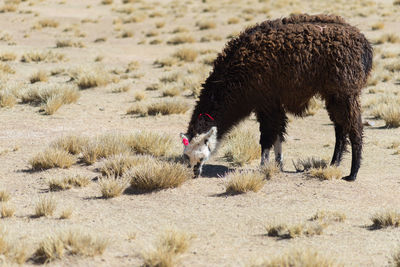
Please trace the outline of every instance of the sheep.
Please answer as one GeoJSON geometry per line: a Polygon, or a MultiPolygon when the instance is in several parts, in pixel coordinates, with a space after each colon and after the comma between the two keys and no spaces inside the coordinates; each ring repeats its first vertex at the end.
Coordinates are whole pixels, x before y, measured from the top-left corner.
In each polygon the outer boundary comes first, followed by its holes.
{"type": "Polygon", "coordinates": [[[341,17],[333,15],[315,15],[302,14],[280,19],[266,21],[246,29],[237,37],[229,41],[213,63],[213,69],[204,84],[190,120],[186,134],[181,134],[184,145],[184,157],[188,159],[196,177],[200,175],[203,164],[210,156],[223,136],[235,125],[254,111],[260,126],[261,164],[265,164],[269,159],[269,151],[274,145],[275,159],[280,165],[282,160],[282,149],[281,144],[285,138],[287,119],[286,112],[302,117],[307,110],[309,101],[313,96],[318,96],[324,101],[330,118],[334,125],[336,140],[331,165],[339,165],[349,137],[352,150],[351,174],[342,178],[347,181],[355,181],[360,166],[363,132],[360,105],[360,95],[370,73],[372,65],[373,52],[370,44],[363,34],[355,27],[348,24],[341,17]]]}

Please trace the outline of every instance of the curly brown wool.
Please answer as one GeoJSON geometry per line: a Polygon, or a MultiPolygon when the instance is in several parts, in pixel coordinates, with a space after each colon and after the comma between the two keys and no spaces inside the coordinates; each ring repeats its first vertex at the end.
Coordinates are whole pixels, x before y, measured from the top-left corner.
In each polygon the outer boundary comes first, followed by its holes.
{"type": "Polygon", "coordinates": [[[270,149],[278,137],[283,141],[287,122],[286,111],[300,117],[304,114],[312,97],[318,95],[325,101],[327,110],[335,128],[336,143],[331,164],[339,164],[346,148],[347,138],[349,137],[352,149],[352,163],[350,176],[344,177],[345,180],[355,180],[360,166],[363,131],[359,99],[362,87],[365,85],[371,70],[373,53],[371,46],[363,34],[356,28],[346,23],[342,17],[331,15],[312,15],[302,14],[280,19],[266,21],[246,29],[236,38],[230,40],[215,61],[213,70],[205,82],[188,127],[188,138],[207,131],[213,126],[217,126],[219,139],[234,125],[254,111],[260,124],[262,151],[270,149]],[[209,120],[205,117],[198,118],[200,113],[210,113],[215,120],[209,120]]]}

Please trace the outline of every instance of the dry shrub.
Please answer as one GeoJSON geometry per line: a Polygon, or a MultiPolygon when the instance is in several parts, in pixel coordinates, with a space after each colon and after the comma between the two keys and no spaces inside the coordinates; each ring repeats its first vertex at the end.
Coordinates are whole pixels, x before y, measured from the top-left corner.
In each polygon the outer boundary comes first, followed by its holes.
{"type": "Polygon", "coordinates": [[[90,177],[77,175],[76,176],[72,176],[66,177],[59,179],[55,179],[53,178],[48,181],[49,189],[51,191],[58,191],[65,190],[69,189],[73,187],[84,187],[88,185],[91,181],[90,177]]]}
{"type": "Polygon", "coordinates": [[[34,216],[36,217],[40,217],[44,216],[49,217],[47,216],[52,216],[56,208],[57,204],[57,203],[54,197],[50,196],[48,197],[42,197],[38,199],[40,200],[36,203],[34,216]]]}
{"type": "Polygon", "coordinates": [[[16,58],[17,57],[15,53],[9,52],[4,52],[0,54],[0,61],[14,61],[16,58]]]}
{"type": "Polygon", "coordinates": [[[298,172],[303,172],[308,170],[312,168],[326,168],[328,165],[326,160],[320,158],[316,158],[312,157],[310,158],[302,159],[298,159],[296,163],[293,160],[292,162],[297,173],[298,172]]]}
{"type": "Polygon", "coordinates": [[[73,41],[69,39],[65,39],[63,40],[57,40],[56,42],[56,46],[57,48],[74,47],[82,48],[86,46],[81,42],[79,41],[73,41]]]}
{"type": "Polygon", "coordinates": [[[43,20],[39,20],[36,25],[36,28],[46,28],[46,27],[50,28],[54,28],[58,27],[59,23],[57,21],[50,19],[41,19],[43,20]]]}
{"type": "Polygon", "coordinates": [[[64,54],[56,53],[55,53],[51,51],[47,51],[45,52],[28,52],[23,54],[21,58],[21,62],[27,62],[25,63],[32,62],[37,62],[35,63],[42,62],[58,62],[66,60],[64,54]]]}
{"type": "Polygon", "coordinates": [[[302,236],[308,236],[321,235],[325,227],[327,227],[328,224],[317,221],[318,222],[304,223],[289,225],[284,224],[270,225],[266,226],[267,235],[272,237],[276,237],[284,239],[290,238],[294,238],[302,236]]]}
{"type": "Polygon", "coordinates": [[[376,39],[375,42],[376,44],[393,43],[399,43],[400,41],[400,39],[398,35],[394,34],[385,34],[376,39]]]}
{"type": "Polygon", "coordinates": [[[381,112],[381,118],[385,121],[386,127],[391,128],[396,128],[400,127],[400,107],[398,106],[388,106],[383,110],[381,112]]]}
{"type": "Polygon", "coordinates": [[[158,65],[157,66],[162,68],[163,67],[170,67],[176,65],[178,61],[175,57],[166,57],[168,58],[158,59],[155,62],[154,60],[154,65],[158,65]]]}
{"type": "Polygon", "coordinates": [[[231,17],[233,18],[229,18],[227,22],[229,23],[227,24],[236,24],[240,22],[239,18],[235,17],[231,17]]]}
{"type": "Polygon", "coordinates": [[[294,250],[284,255],[267,260],[263,260],[259,263],[254,263],[249,266],[254,267],[276,267],[280,266],[285,267],[336,267],[343,265],[337,263],[334,259],[327,258],[322,256],[317,252],[308,250],[302,251],[298,250],[294,250]]]}
{"type": "Polygon", "coordinates": [[[109,134],[97,137],[89,142],[82,152],[82,158],[83,162],[90,165],[97,161],[99,159],[126,152],[129,152],[129,148],[124,141],[123,137],[119,135],[113,134],[109,134]]]}
{"type": "Polygon", "coordinates": [[[263,173],[256,171],[244,171],[236,170],[226,175],[226,177],[228,180],[226,184],[226,193],[231,194],[236,194],[245,193],[250,191],[257,192],[263,187],[266,181],[263,173]]]}
{"type": "Polygon", "coordinates": [[[7,230],[3,227],[1,227],[0,230],[0,253],[2,266],[12,266],[16,265],[11,263],[16,263],[20,265],[24,264],[27,261],[28,257],[27,247],[23,244],[14,239],[9,237],[7,230]]]}
{"type": "Polygon", "coordinates": [[[72,216],[73,210],[70,208],[66,208],[68,209],[63,210],[59,218],[60,219],[68,219],[72,216]]]}
{"type": "Polygon", "coordinates": [[[332,222],[342,222],[346,219],[346,215],[344,213],[336,211],[327,211],[321,210],[323,211],[319,211],[309,219],[312,221],[320,221],[329,223],[332,222]]]}
{"type": "Polygon", "coordinates": [[[158,102],[149,104],[147,108],[147,113],[150,115],[155,115],[160,114],[164,115],[177,114],[183,114],[187,112],[189,110],[190,106],[188,103],[182,100],[170,99],[166,100],[165,100],[158,102]]]}
{"type": "Polygon", "coordinates": [[[32,170],[38,171],[39,170],[43,170],[57,167],[64,168],[68,168],[76,163],[76,158],[72,155],[64,150],[53,148],[48,148],[41,152],[40,152],[30,159],[29,163],[32,167],[32,170]]]}
{"type": "Polygon", "coordinates": [[[12,68],[7,64],[2,64],[1,62],[0,67],[0,71],[7,74],[15,74],[15,70],[12,68]]]}
{"type": "Polygon", "coordinates": [[[374,214],[371,218],[371,220],[373,223],[371,226],[372,229],[378,229],[390,227],[400,227],[400,214],[399,212],[391,211],[385,211],[378,213],[374,214]]]}
{"type": "Polygon", "coordinates": [[[174,83],[181,79],[182,77],[182,73],[178,72],[174,72],[172,73],[168,73],[170,74],[161,77],[160,80],[161,82],[166,83],[174,83]]]}
{"type": "Polygon", "coordinates": [[[7,202],[10,198],[10,196],[9,192],[5,191],[6,190],[1,190],[0,193],[0,201],[3,202],[7,202]]]}
{"type": "Polygon", "coordinates": [[[48,263],[57,259],[62,259],[66,255],[88,256],[90,257],[103,254],[104,250],[105,250],[109,243],[108,239],[103,238],[92,234],[80,229],[73,230],[63,231],[56,235],[50,236],[45,239],[40,243],[33,256],[32,255],[32,260],[37,263],[48,263]]]}
{"type": "Polygon", "coordinates": [[[14,4],[5,4],[1,7],[0,8],[0,13],[15,12],[17,10],[18,6],[14,4]]]}
{"type": "Polygon", "coordinates": [[[130,83],[125,83],[123,84],[117,85],[112,88],[111,92],[113,93],[117,93],[128,92],[131,88],[130,83]]]}
{"type": "Polygon", "coordinates": [[[178,256],[186,252],[194,236],[186,233],[173,230],[167,230],[164,234],[160,236],[155,245],[154,249],[142,253],[142,257],[144,261],[143,266],[150,267],[170,267],[175,266],[178,260],[178,256]]]}
{"type": "Polygon", "coordinates": [[[11,108],[12,107],[16,104],[17,100],[13,93],[8,90],[4,90],[0,91],[0,107],[7,107],[11,108]]]}
{"type": "Polygon", "coordinates": [[[328,166],[330,167],[322,168],[311,168],[308,173],[310,177],[314,177],[319,179],[322,180],[326,180],[339,179],[342,177],[342,173],[341,170],[334,166],[328,166]]]}
{"type": "Polygon", "coordinates": [[[196,50],[189,48],[181,48],[175,52],[173,56],[179,59],[180,60],[187,62],[191,62],[195,61],[198,55],[198,53],[196,50]]]}
{"type": "Polygon", "coordinates": [[[147,105],[146,105],[142,103],[134,103],[127,111],[126,113],[129,115],[138,115],[143,117],[148,115],[148,112],[147,105]]]}
{"type": "Polygon", "coordinates": [[[384,28],[384,23],[382,22],[376,22],[378,23],[374,23],[371,27],[371,29],[375,31],[376,30],[380,30],[384,28]]]}
{"type": "Polygon", "coordinates": [[[53,142],[50,146],[54,148],[64,150],[74,155],[76,155],[82,152],[85,146],[86,147],[87,146],[89,142],[89,138],[82,136],[73,135],[69,135],[60,138],[53,142]]]}
{"type": "Polygon", "coordinates": [[[105,5],[109,5],[113,3],[113,0],[102,0],[101,3],[101,4],[105,5]]]}
{"type": "Polygon", "coordinates": [[[107,177],[99,179],[99,184],[101,193],[103,198],[113,198],[122,194],[122,193],[126,188],[129,183],[127,179],[115,177],[116,176],[109,176],[111,177],[107,177]]]}
{"type": "Polygon", "coordinates": [[[99,168],[99,171],[105,176],[109,177],[116,176],[116,177],[121,176],[128,170],[132,167],[142,164],[145,162],[150,160],[148,156],[136,155],[131,155],[127,153],[123,154],[113,155],[104,160],[99,168]]]}
{"type": "Polygon", "coordinates": [[[226,143],[223,148],[223,155],[226,159],[230,163],[235,166],[242,166],[260,157],[261,151],[256,134],[251,130],[245,127],[234,127],[232,131],[228,135],[225,141],[226,143]]]}
{"type": "Polygon", "coordinates": [[[178,96],[181,92],[182,91],[178,88],[178,84],[174,83],[167,86],[162,92],[162,96],[165,97],[173,97],[178,96]]]}
{"type": "Polygon", "coordinates": [[[264,165],[260,167],[259,171],[264,175],[265,179],[271,179],[271,178],[279,173],[281,168],[276,162],[269,162],[271,163],[264,164],[264,165]]]}
{"type": "Polygon", "coordinates": [[[172,32],[172,33],[177,34],[175,33],[180,33],[189,32],[189,29],[187,27],[181,26],[177,26],[179,27],[174,28],[172,32]]]}
{"type": "Polygon", "coordinates": [[[192,172],[187,168],[183,165],[178,163],[172,163],[153,159],[146,162],[127,171],[124,176],[125,178],[130,179],[131,188],[135,190],[146,191],[151,191],[178,187],[187,180],[192,177],[192,172]]]}
{"type": "Polygon", "coordinates": [[[1,217],[4,218],[8,218],[13,216],[15,212],[15,209],[5,204],[2,204],[1,211],[1,217]]]}
{"type": "Polygon", "coordinates": [[[42,82],[46,82],[48,81],[48,77],[47,73],[43,70],[39,70],[30,77],[30,81],[31,83],[42,82]]]}
{"type": "Polygon", "coordinates": [[[216,23],[212,21],[208,21],[202,20],[204,21],[198,21],[196,24],[197,27],[201,30],[205,30],[212,29],[216,28],[216,23]]]}
{"type": "Polygon", "coordinates": [[[138,93],[137,91],[134,95],[134,99],[137,101],[141,101],[145,99],[146,99],[146,93],[143,91],[139,91],[138,93]]]}
{"type": "Polygon", "coordinates": [[[222,39],[223,38],[219,35],[213,34],[210,34],[206,35],[202,37],[201,36],[200,42],[206,42],[217,41],[221,41],[222,39]]]}
{"type": "Polygon", "coordinates": [[[86,89],[95,87],[102,86],[109,84],[111,81],[111,77],[109,73],[104,70],[104,68],[100,67],[95,67],[93,68],[82,68],[72,73],[72,75],[77,82],[78,87],[81,89],[86,89]]]}
{"type": "Polygon", "coordinates": [[[191,35],[185,34],[180,34],[176,36],[167,41],[167,44],[177,45],[187,43],[194,43],[195,41],[195,40],[191,35]]]}
{"type": "Polygon", "coordinates": [[[117,37],[122,38],[130,38],[134,36],[134,33],[130,30],[123,30],[119,36],[117,37]]]}

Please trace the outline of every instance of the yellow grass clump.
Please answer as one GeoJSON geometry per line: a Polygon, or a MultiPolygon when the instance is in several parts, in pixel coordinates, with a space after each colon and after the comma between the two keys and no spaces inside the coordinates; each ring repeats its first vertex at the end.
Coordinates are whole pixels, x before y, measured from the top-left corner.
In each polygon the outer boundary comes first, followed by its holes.
{"type": "Polygon", "coordinates": [[[174,84],[176,83],[168,85],[167,86],[162,92],[162,96],[165,97],[173,97],[178,96],[181,92],[182,91],[178,88],[178,84],[174,84]]]}
{"type": "Polygon", "coordinates": [[[242,166],[260,157],[261,151],[259,144],[258,139],[254,131],[244,127],[235,127],[228,135],[225,141],[225,144],[223,148],[223,155],[226,160],[235,166],[242,166]]]}
{"type": "Polygon", "coordinates": [[[40,198],[38,202],[36,203],[34,216],[36,217],[40,217],[44,216],[48,217],[53,215],[57,205],[57,202],[54,197],[50,196],[51,197],[44,197],[40,198]]]}
{"type": "Polygon", "coordinates": [[[51,143],[51,145],[50,146],[56,149],[60,149],[70,153],[74,155],[76,155],[82,152],[85,146],[86,147],[87,146],[89,142],[89,138],[83,136],[73,135],[66,135],[68,136],[61,137],[55,141],[51,143]]]}
{"type": "Polygon", "coordinates": [[[307,236],[322,235],[323,231],[327,224],[322,222],[317,221],[310,223],[304,223],[288,225],[284,224],[270,225],[266,225],[267,235],[272,237],[285,238],[294,238],[302,236],[307,236]]]}
{"type": "Polygon", "coordinates": [[[178,114],[182,114],[186,113],[189,109],[190,108],[189,104],[185,101],[176,99],[169,99],[158,102],[155,102],[148,105],[147,108],[147,113],[154,116],[159,114],[163,115],[178,114]]]}
{"type": "Polygon", "coordinates": [[[377,31],[375,30],[380,30],[384,28],[384,23],[382,22],[376,22],[378,23],[374,23],[371,27],[372,30],[377,31]]]}
{"type": "Polygon", "coordinates": [[[225,186],[226,188],[226,193],[231,194],[236,194],[245,193],[250,191],[257,192],[264,186],[266,182],[264,174],[260,172],[256,171],[244,171],[236,170],[226,175],[227,181],[225,186]]]}
{"type": "Polygon", "coordinates": [[[77,175],[75,176],[70,176],[59,179],[57,179],[53,178],[48,181],[49,189],[51,191],[58,191],[65,190],[69,189],[73,187],[84,187],[88,185],[91,181],[90,177],[77,175]]]}
{"type": "Polygon", "coordinates": [[[38,171],[57,167],[64,168],[68,168],[72,166],[72,165],[76,163],[76,158],[69,153],[63,150],[52,148],[48,148],[41,152],[40,152],[30,159],[29,163],[32,167],[32,170],[38,171]]]}
{"type": "Polygon", "coordinates": [[[13,216],[15,212],[15,209],[5,204],[2,204],[1,211],[1,218],[8,218],[13,216]]]}
{"type": "Polygon", "coordinates": [[[112,88],[111,92],[114,93],[119,93],[128,92],[131,88],[130,84],[129,83],[125,83],[123,84],[117,85],[112,88]]]}
{"type": "Polygon", "coordinates": [[[74,41],[69,39],[65,39],[63,40],[57,40],[56,43],[56,47],[58,48],[73,47],[82,48],[86,46],[81,42],[79,41],[74,41]]]}
{"type": "Polygon", "coordinates": [[[131,115],[138,115],[142,117],[148,116],[148,109],[146,104],[140,103],[135,103],[127,110],[126,114],[131,115]]]}
{"type": "Polygon", "coordinates": [[[312,168],[326,168],[328,165],[326,160],[319,158],[312,157],[310,158],[302,159],[298,159],[296,163],[294,161],[292,162],[295,168],[296,172],[303,172],[308,170],[312,168]]]}
{"type": "Polygon", "coordinates": [[[1,190],[0,193],[0,201],[3,202],[7,202],[10,198],[10,196],[9,192],[5,191],[6,190],[1,190]]]}
{"type": "Polygon", "coordinates": [[[96,255],[102,255],[109,243],[108,239],[94,235],[81,229],[76,229],[72,230],[66,230],[61,232],[56,235],[50,236],[43,240],[39,245],[32,257],[32,260],[37,263],[48,263],[57,259],[62,259],[66,255],[72,255],[92,257],[96,255]]]}
{"type": "Polygon", "coordinates": [[[167,230],[164,234],[160,236],[155,245],[155,248],[151,250],[142,253],[143,262],[144,260],[143,266],[150,267],[171,267],[176,266],[176,264],[179,259],[178,256],[186,252],[194,236],[186,233],[173,230],[167,230]]]}
{"type": "Polygon", "coordinates": [[[264,175],[265,179],[271,179],[271,178],[279,173],[281,168],[280,167],[276,162],[271,162],[264,165],[259,168],[259,171],[264,175]]]}
{"type": "Polygon", "coordinates": [[[309,219],[312,221],[316,221],[327,222],[342,222],[346,219],[346,215],[344,213],[336,211],[326,211],[323,210],[319,211],[309,219]]]}
{"type": "Polygon", "coordinates": [[[126,188],[129,183],[128,179],[123,178],[119,178],[114,176],[109,176],[111,177],[104,177],[100,179],[99,180],[99,184],[101,193],[103,198],[113,198],[118,196],[122,194],[122,193],[126,188]]]}
{"type": "Polygon", "coordinates": [[[17,57],[15,53],[9,52],[4,52],[0,54],[0,61],[14,61],[16,58],[17,57]]]}
{"type": "Polygon", "coordinates": [[[187,43],[194,43],[195,41],[194,37],[190,36],[192,35],[184,34],[180,34],[176,36],[171,38],[171,39],[167,41],[167,44],[177,45],[187,43]]]}
{"type": "Polygon", "coordinates": [[[201,30],[205,30],[212,29],[216,28],[216,23],[212,21],[208,21],[204,20],[202,21],[198,21],[196,24],[197,27],[201,30]]]}
{"type": "Polygon", "coordinates": [[[387,105],[385,109],[381,110],[381,115],[380,113],[381,118],[385,121],[386,125],[386,127],[391,128],[396,128],[400,127],[400,108],[399,106],[391,105],[387,105]]]}
{"type": "Polygon", "coordinates": [[[41,28],[46,28],[46,27],[50,28],[54,28],[58,27],[59,23],[56,21],[52,19],[41,19],[43,20],[39,20],[35,26],[35,27],[40,29],[41,28]]]}
{"type": "Polygon", "coordinates": [[[86,89],[95,87],[102,86],[109,84],[111,82],[111,78],[110,74],[106,72],[103,68],[99,67],[96,67],[92,68],[84,68],[74,72],[73,75],[74,78],[77,82],[78,87],[81,89],[86,89]]]}
{"type": "Polygon", "coordinates": [[[398,35],[394,34],[385,34],[376,39],[375,42],[376,44],[393,43],[399,43],[400,41],[400,37],[398,35]]]}
{"type": "Polygon", "coordinates": [[[339,264],[333,259],[328,258],[320,255],[317,251],[303,250],[305,251],[299,250],[295,250],[278,257],[273,258],[250,264],[251,267],[276,267],[280,266],[285,267],[337,267],[344,265],[339,264]]]}
{"type": "Polygon", "coordinates": [[[0,66],[0,72],[8,74],[15,74],[15,70],[11,67],[9,66],[11,65],[1,63],[0,66]]]}
{"type": "Polygon", "coordinates": [[[340,169],[334,166],[328,166],[330,167],[322,168],[311,168],[309,171],[309,176],[317,178],[321,180],[326,180],[339,179],[342,177],[342,173],[340,169]]]}
{"type": "Polygon", "coordinates": [[[134,99],[137,101],[141,101],[145,99],[146,99],[147,96],[145,92],[143,91],[138,91],[140,92],[136,92],[134,95],[134,99]]]}
{"type": "Polygon", "coordinates": [[[126,153],[123,154],[113,155],[109,157],[104,160],[99,168],[99,171],[105,176],[109,177],[116,176],[116,177],[121,176],[128,170],[132,167],[135,166],[142,164],[149,160],[150,160],[149,156],[135,155],[133,155],[126,153]]]}
{"type": "Polygon", "coordinates": [[[173,139],[171,136],[163,134],[147,131],[139,131],[126,137],[126,142],[133,152],[140,154],[147,154],[152,155],[158,157],[163,156],[167,156],[171,152],[171,148],[173,145],[173,139]]]}
{"type": "Polygon", "coordinates": [[[26,262],[28,258],[28,254],[27,247],[23,244],[10,237],[7,231],[4,227],[0,227],[0,256],[2,261],[1,262],[3,266],[14,266],[16,262],[17,264],[21,265],[26,262]]]}
{"type": "Polygon", "coordinates": [[[47,82],[48,80],[48,74],[43,70],[39,70],[30,77],[30,81],[31,83],[42,82],[47,82]]]}
{"type": "Polygon", "coordinates": [[[399,212],[391,211],[384,211],[386,212],[382,212],[374,214],[371,218],[372,223],[371,228],[376,229],[378,229],[390,227],[400,227],[400,214],[399,212]]]}
{"type": "Polygon", "coordinates": [[[181,48],[175,52],[173,56],[179,59],[180,60],[187,62],[191,62],[195,61],[198,55],[198,53],[196,50],[189,48],[181,48]]]}
{"type": "Polygon", "coordinates": [[[58,62],[66,60],[64,54],[56,53],[55,53],[51,51],[47,51],[45,52],[27,52],[23,54],[21,58],[21,62],[26,62],[24,63],[33,62],[37,62],[35,63],[42,62],[58,62]]]}
{"type": "Polygon", "coordinates": [[[17,100],[13,93],[8,90],[0,90],[0,107],[7,107],[11,108],[12,107],[16,104],[17,100]]]}
{"type": "Polygon", "coordinates": [[[145,163],[135,167],[126,172],[124,176],[125,177],[130,180],[131,188],[135,190],[146,191],[151,191],[172,188],[178,187],[187,180],[192,177],[192,172],[187,168],[183,165],[178,163],[173,163],[157,160],[150,160],[145,163]]]}
{"type": "Polygon", "coordinates": [[[72,216],[73,210],[70,208],[66,208],[68,209],[63,210],[59,218],[59,219],[64,220],[64,219],[68,219],[72,216]]]}

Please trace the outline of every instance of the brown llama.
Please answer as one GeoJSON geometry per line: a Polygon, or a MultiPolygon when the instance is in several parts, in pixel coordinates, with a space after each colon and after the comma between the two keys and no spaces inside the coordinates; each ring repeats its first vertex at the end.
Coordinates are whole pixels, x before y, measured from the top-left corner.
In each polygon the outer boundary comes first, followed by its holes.
{"type": "Polygon", "coordinates": [[[311,15],[303,14],[281,19],[265,21],[247,29],[229,42],[214,62],[213,70],[205,82],[194,110],[186,134],[181,134],[185,146],[184,155],[190,162],[196,176],[200,175],[202,166],[215,149],[217,142],[232,127],[251,113],[255,112],[261,131],[260,143],[262,150],[261,165],[268,161],[270,149],[274,146],[276,162],[281,163],[282,157],[281,144],[284,140],[287,121],[286,112],[299,116],[303,116],[308,107],[309,100],[316,95],[324,100],[330,118],[334,124],[336,139],[331,165],[339,165],[344,151],[346,150],[347,138],[350,139],[352,151],[351,171],[349,176],[343,177],[344,181],[355,181],[360,166],[362,146],[363,128],[360,107],[361,88],[365,85],[371,69],[373,53],[369,42],[357,28],[347,24],[340,16],[326,15],[311,15]]]}

